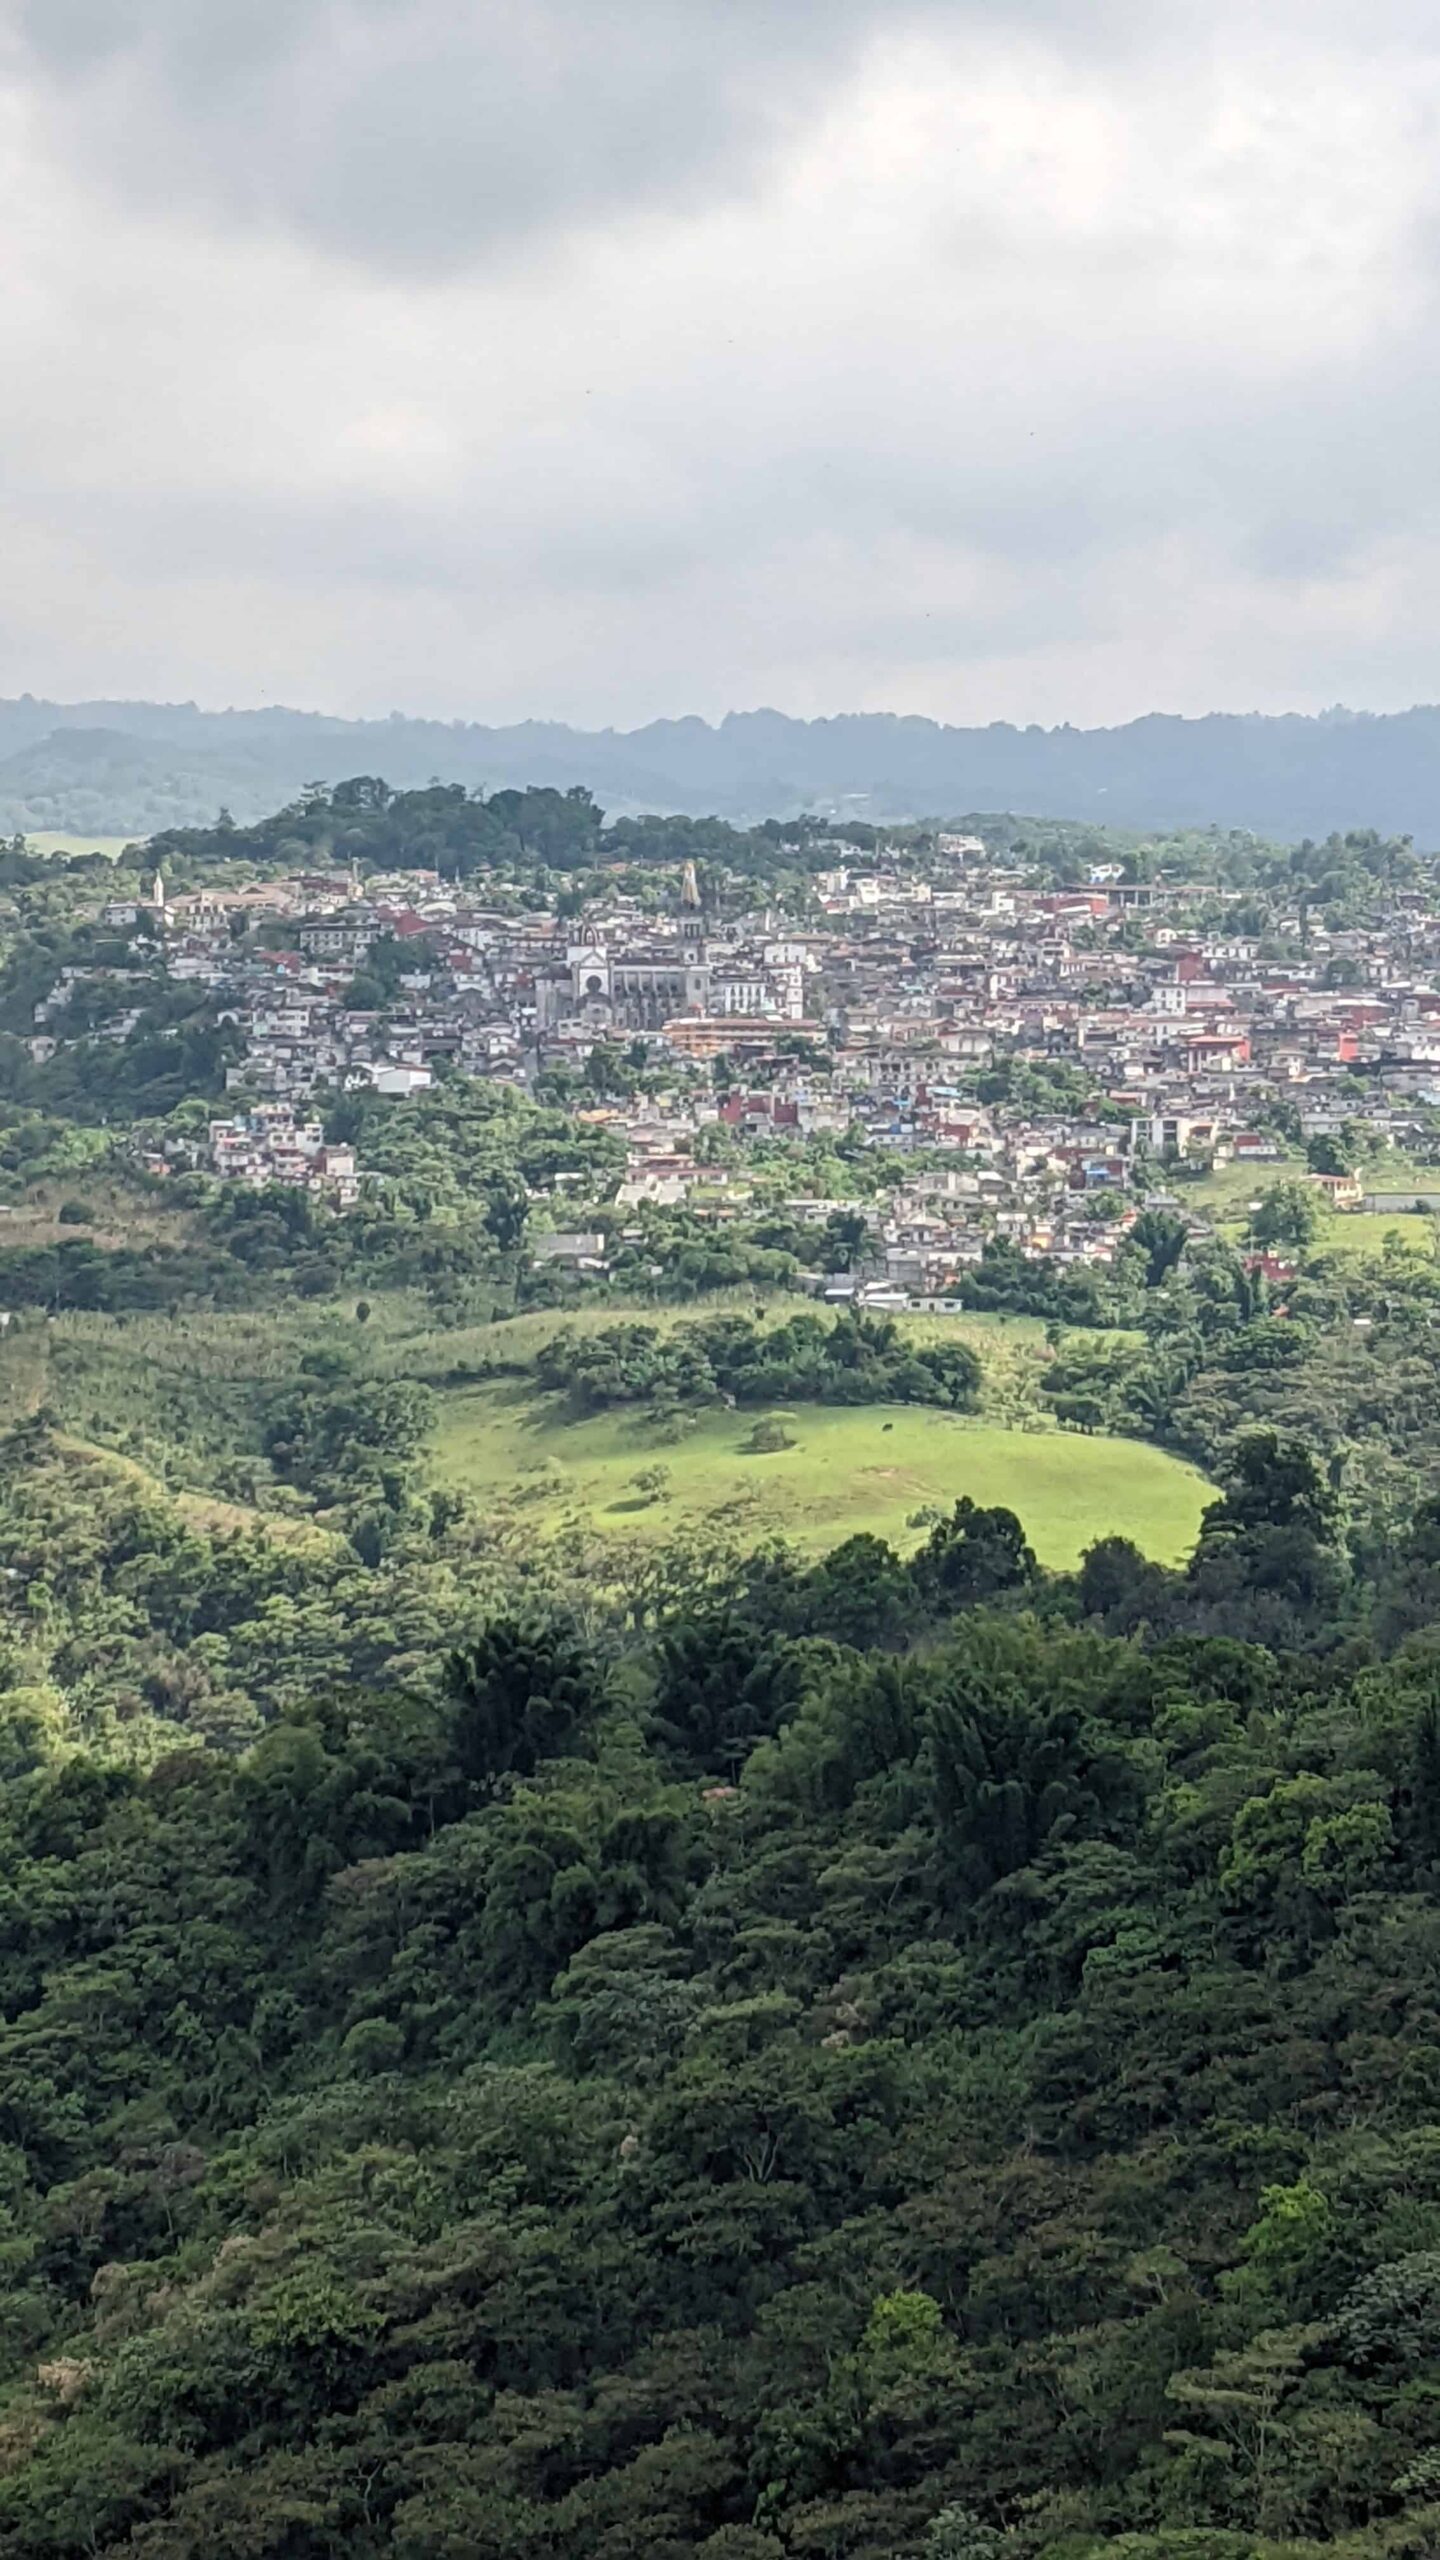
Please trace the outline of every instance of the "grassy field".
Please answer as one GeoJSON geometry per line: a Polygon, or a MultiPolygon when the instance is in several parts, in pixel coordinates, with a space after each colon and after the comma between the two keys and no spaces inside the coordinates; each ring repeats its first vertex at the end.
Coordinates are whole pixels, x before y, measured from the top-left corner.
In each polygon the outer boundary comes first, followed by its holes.
{"type": "MultiPolygon", "coordinates": [[[[1275,1183],[1305,1181],[1307,1168],[1302,1156],[1263,1166],[1228,1165],[1218,1169],[1199,1184],[1183,1188],[1182,1199],[1203,1209],[1228,1241],[1238,1246],[1246,1241],[1249,1209],[1275,1183]]],[[[1408,1208],[1391,1212],[1325,1211],[1311,1252],[1341,1254],[1357,1259],[1378,1259],[1392,1233],[1410,1251],[1429,1255],[1434,1221],[1408,1208]]],[[[1369,1159],[1360,1169],[1360,1179],[1367,1189],[1402,1192],[1412,1180],[1418,1193],[1440,1189],[1440,1173],[1393,1150],[1369,1159]]]]}
{"type": "Polygon", "coordinates": [[[30,850],[38,855],[65,856],[97,853],[112,861],[135,839],[119,836],[76,835],[53,831],[38,831],[27,834],[26,841],[30,850]]]}
{"type": "MultiPolygon", "coordinates": [[[[665,1444],[646,1415],[630,1412],[570,1425],[527,1375],[456,1378],[498,1362],[527,1368],[540,1345],[566,1322],[583,1330],[639,1315],[666,1328],[699,1312],[600,1306],[453,1329],[437,1325],[419,1297],[378,1294],[363,1328],[349,1305],[218,1314],[27,1317],[0,1336],[0,1428],[45,1408],[78,1447],[109,1451],[144,1469],[211,1524],[246,1525],[262,1501],[268,1518],[285,1510],[260,1463],[259,1405],[316,1348],[350,1349],[374,1375],[427,1379],[441,1399],[431,1458],[436,1482],[465,1487],[527,1534],[546,1535],[568,1524],[649,1541],[706,1522],[743,1543],[776,1531],[815,1551],[863,1529],[911,1546],[922,1533],[911,1517],[926,1507],[947,1511],[962,1494],[1016,1508],[1044,1562],[1064,1567],[1107,1531],[1131,1536],[1158,1561],[1179,1558],[1191,1546],[1208,1489],[1200,1475],[1143,1443],[1076,1436],[1045,1427],[1039,1396],[1045,1328],[1026,1319],[904,1317],[907,1334],[971,1338],[986,1364],[981,1413],[972,1421],[922,1407],[804,1408],[789,1418],[797,1447],[765,1456],[742,1450],[755,1416],[732,1412],[709,1414],[686,1439],[665,1444]],[[646,1500],[632,1479],[657,1465],[669,1471],[663,1500],[646,1500]]],[[[796,1300],[780,1299],[766,1311],[772,1321],[796,1311],[796,1300]]]]}
{"type": "Polygon", "coordinates": [[[1433,1218],[1413,1211],[1377,1213],[1358,1211],[1337,1213],[1324,1220],[1313,1251],[1370,1259],[1383,1255],[1388,1237],[1394,1236],[1407,1254],[1432,1259],[1437,1224],[1433,1218]]]}
{"type": "MultiPolygon", "coordinates": [[[[1435,1220],[1410,1210],[1381,1212],[1324,1210],[1321,1214],[1313,1242],[1304,1248],[1303,1261],[1321,1255],[1341,1255],[1356,1260],[1375,1260],[1383,1255],[1388,1237],[1395,1237],[1407,1254],[1431,1256],[1435,1220]]],[[[1219,1234],[1237,1249],[1249,1247],[1248,1224],[1242,1219],[1219,1222],[1219,1234]]]]}
{"type": "MultiPolygon", "coordinates": [[[[1430,1258],[1434,1252],[1435,1218],[1411,1209],[1376,1212],[1323,1209],[1313,1242],[1305,1248],[1302,1260],[1321,1255],[1336,1255],[1369,1262],[1382,1257],[1392,1236],[1406,1254],[1430,1258]]],[[[1247,1222],[1242,1218],[1220,1221],[1219,1233],[1237,1249],[1248,1244],[1247,1222]]]]}
{"type": "Polygon", "coordinates": [[[570,1425],[516,1381],[448,1392],[432,1452],[437,1481],[522,1507],[542,1536],[575,1517],[591,1528],[655,1536],[708,1519],[742,1539],[781,1531],[802,1547],[817,1551],[864,1530],[912,1547],[921,1533],[909,1520],[923,1506],[948,1510],[962,1495],[1015,1508],[1043,1562],[1070,1567],[1096,1536],[1126,1534],[1158,1561],[1176,1561],[1192,1545],[1209,1488],[1197,1471],[1142,1443],[1059,1433],[1014,1431],[920,1407],[798,1408],[784,1417],[797,1445],[786,1451],[757,1456],[742,1449],[755,1417],[733,1411],[708,1417],[682,1442],[665,1446],[641,1417],[609,1415],[570,1425]],[[664,1500],[645,1500],[632,1482],[641,1469],[666,1467],[670,1479],[664,1500]]]}
{"type": "Polygon", "coordinates": [[[1303,1180],[1307,1169],[1303,1156],[1262,1164],[1229,1163],[1214,1169],[1200,1181],[1176,1183],[1177,1193],[1182,1202],[1220,1223],[1244,1221],[1251,1205],[1276,1183],[1303,1180]]]}

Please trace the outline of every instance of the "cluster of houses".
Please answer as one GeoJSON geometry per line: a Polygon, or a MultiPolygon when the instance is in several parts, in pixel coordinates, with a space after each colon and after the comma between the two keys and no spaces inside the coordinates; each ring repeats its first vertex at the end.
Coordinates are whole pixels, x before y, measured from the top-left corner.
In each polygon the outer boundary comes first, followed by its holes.
{"type": "MultiPolygon", "coordinates": [[[[208,1163],[219,1178],[259,1190],[273,1186],[298,1187],[342,1210],[353,1206],[360,1194],[360,1179],[354,1148],[328,1144],[320,1121],[298,1121],[288,1104],[260,1104],[236,1117],[214,1120],[209,1126],[207,1150],[196,1149],[197,1162],[208,1153],[208,1163]]],[[[174,1161],[162,1152],[159,1161],[167,1165],[174,1161]]]]}
{"type": "MultiPolygon", "coordinates": [[[[1333,933],[1250,893],[1124,879],[1117,864],[1096,864],[1083,888],[1057,888],[962,837],[942,837],[926,865],[838,857],[785,913],[732,885],[723,923],[702,912],[692,870],[639,898],[621,882],[574,918],[505,882],[451,884],[421,870],[361,882],[330,872],[169,898],[163,882],[106,910],[111,925],[133,928],[133,971],[67,971],[37,1004],[33,1046],[43,1056],[72,1036],[124,1036],[156,968],[205,992],[240,1053],[229,1070],[234,1114],[212,1127],[208,1163],[223,1180],[298,1183],[346,1207],[362,1180],[349,1151],[324,1146],[318,1100],[357,1087],[404,1099],[447,1071],[533,1089],[568,1070],[586,1110],[625,1141],[621,1208],[685,1203],[716,1223],[747,1214],[755,1151],[811,1139],[858,1137],[897,1162],[883,1216],[867,1210],[873,1284],[938,1301],[992,1236],[1010,1236],[1023,1252],[1101,1263],[1168,1167],[1275,1161],[1277,1122],[1305,1137],[1360,1120],[1374,1140],[1412,1137],[1440,1105],[1440,922],[1425,891],[1399,889],[1367,928],[1333,933]],[[642,1096],[625,1101],[595,1053],[641,1072],[642,1096]],[[1053,1107],[1068,1068],[1084,1107],[1053,1107]]],[[[1358,1205],[1359,1187],[1332,1177],[1337,1206],[1358,1205]]]]}
{"type": "MultiPolygon", "coordinates": [[[[1193,1224],[1205,1223],[1167,1182],[1180,1178],[1149,1157],[1144,1124],[1135,1119],[1103,1123],[1000,1105],[949,1121],[939,1116],[922,1085],[909,1112],[861,1091],[846,1093],[843,1053],[830,1072],[837,1090],[813,1091],[804,1071],[782,1072],[774,1088],[714,1099],[676,1099],[587,1107],[580,1116],[623,1139],[628,1162],[611,1204],[633,1214],[684,1207],[702,1226],[719,1231],[777,1212],[792,1229],[825,1229],[839,1216],[854,1222],[855,1244],[850,1268],[828,1276],[817,1261],[807,1274],[817,1293],[876,1305],[945,1308],[993,1241],[1006,1239],[1025,1257],[1107,1268],[1142,1206],[1184,1206],[1193,1224]],[[760,1162],[747,1146],[717,1162],[707,1132],[730,1127],[760,1138],[848,1133],[883,1151],[889,1180],[848,1197],[788,1187],[772,1150],[760,1162]]],[[[534,1259],[590,1275],[608,1268],[602,1234],[579,1227],[538,1237],[534,1259]]],[[[1217,1158],[1255,1164],[1258,1187],[1285,1152],[1273,1136],[1257,1135],[1238,1148],[1222,1140],[1217,1158]]],[[[618,1231],[621,1245],[643,1240],[644,1224],[618,1231]]],[[[564,1177],[556,1187],[556,1206],[565,1199],[564,1177]]]]}

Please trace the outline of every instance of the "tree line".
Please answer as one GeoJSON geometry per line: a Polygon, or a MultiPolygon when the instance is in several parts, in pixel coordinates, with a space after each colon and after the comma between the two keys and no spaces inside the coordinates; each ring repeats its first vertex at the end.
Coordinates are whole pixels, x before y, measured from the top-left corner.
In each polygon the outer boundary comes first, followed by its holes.
{"type": "Polygon", "coordinates": [[[683,1324],[666,1333],[642,1322],[621,1322],[582,1335],[564,1326],[541,1348],[532,1365],[539,1384],[583,1415],[631,1403],[676,1412],[724,1403],[744,1406],[791,1402],[830,1404],[922,1403],[969,1411],[977,1403],[982,1374],[979,1358],[965,1341],[919,1342],[905,1336],[891,1318],[855,1308],[828,1319],[808,1312],[768,1327],[736,1313],[683,1324]]]}

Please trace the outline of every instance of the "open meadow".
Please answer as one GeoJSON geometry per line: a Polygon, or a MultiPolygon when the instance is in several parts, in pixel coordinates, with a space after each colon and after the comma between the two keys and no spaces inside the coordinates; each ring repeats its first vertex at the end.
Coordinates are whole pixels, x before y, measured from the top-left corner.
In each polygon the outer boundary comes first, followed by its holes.
{"type": "Polygon", "coordinates": [[[1307,1170],[1304,1156],[1289,1156],[1264,1164],[1232,1162],[1214,1168],[1200,1180],[1187,1180],[1176,1187],[1182,1202],[1223,1228],[1244,1227],[1253,1203],[1257,1203],[1267,1189],[1276,1183],[1303,1180],[1307,1170]]]}
{"type": "Polygon", "coordinates": [[[915,1513],[948,1510],[963,1496],[1015,1509],[1043,1563],[1071,1568],[1090,1542],[1109,1533],[1130,1537],[1157,1562],[1176,1562],[1191,1548],[1210,1489],[1198,1471],[1144,1443],[1039,1429],[1011,1429],[921,1406],[799,1407],[780,1412],[794,1446],[763,1454],[746,1449],[756,1416],[734,1411],[707,1415],[679,1442],[662,1441],[648,1418],[630,1411],[571,1423],[519,1381],[503,1381],[446,1392],[433,1445],[433,1472],[438,1483],[523,1507],[542,1536],[576,1519],[589,1529],[661,1536],[706,1522],[741,1540],[780,1533],[813,1552],[865,1531],[908,1549],[924,1534],[915,1513]],[[666,1472],[657,1496],[652,1470],[666,1472]]]}
{"type": "Polygon", "coordinates": [[[96,854],[114,861],[134,839],[118,835],[71,833],[49,830],[27,831],[26,842],[29,850],[38,855],[60,858],[96,854]]]}
{"type": "MultiPolygon", "coordinates": [[[[1347,1211],[1324,1217],[1311,1252],[1346,1256],[1353,1260],[1370,1261],[1398,1248],[1407,1255],[1433,1261],[1435,1249],[1436,1223],[1432,1216],[1412,1210],[1383,1212],[1347,1211]]],[[[1433,1186],[1436,1178],[1432,1172],[1428,1179],[1433,1186]]]]}
{"type": "MultiPolygon", "coordinates": [[[[1017,1511],[1042,1562],[1064,1569],[1098,1536],[1128,1535],[1155,1561],[1176,1562],[1191,1548],[1210,1489],[1198,1471],[1144,1442],[1056,1430],[1039,1400],[1045,1328],[1026,1319],[909,1317],[900,1321],[912,1338],[964,1335],[982,1355],[985,1381],[976,1417],[915,1405],[779,1409],[794,1446],[762,1454],[744,1448],[757,1417],[754,1411],[708,1410],[679,1438],[666,1437],[646,1410],[631,1407],[577,1422],[527,1374],[541,1346],[567,1324],[580,1333],[628,1317],[670,1328],[698,1311],[603,1305],[454,1328],[437,1324],[416,1296],[378,1295],[364,1324],[334,1308],[163,1315],[26,1317],[0,1339],[0,1419],[8,1426],[44,1408],[79,1445],[134,1460],[177,1494],[285,1507],[297,1500],[269,1482],[256,1423],[262,1404],[315,1353],[350,1355],[372,1376],[425,1382],[439,1399],[427,1464],[434,1483],[463,1490],[543,1538],[569,1525],[653,1541],[707,1523],[739,1543],[779,1533],[814,1552],[864,1530],[908,1548],[924,1534],[916,1514],[949,1510],[962,1495],[1017,1511]]],[[[796,1301],[782,1298],[766,1309],[767,1320],[794,1313],[796,1301]]]]}
{"type": "MultiPolygon", "coordinates": [[[[1433,1251],[1434,1218],[1406,1203],[1404,1207],[1383,1211],[1321,1209],[1318,1228],[1308,1254],[1340,1254],[1358,1262],[1383,1257],[1388,1237],[1408,1251],[1428,1257],[1433,1251]]],[[[1306,1181],[1307,1167],[1304,1156],[1292,1156],[1266,1166],[1228,1164],[1183,1190],[1182,1199],[1215,1221],[1219,1234],[1238,1248],[1247,1242],[1250,1210],[1272,1186],[1306,1181]]],[[[1418,1196],[1440,1190],[1440,1170],[1390,1149],[1370,1158],[1360,1168],[1360,1178],[1367,1191],[1405,1193],[1412,1183],[1418,1196]]]]}

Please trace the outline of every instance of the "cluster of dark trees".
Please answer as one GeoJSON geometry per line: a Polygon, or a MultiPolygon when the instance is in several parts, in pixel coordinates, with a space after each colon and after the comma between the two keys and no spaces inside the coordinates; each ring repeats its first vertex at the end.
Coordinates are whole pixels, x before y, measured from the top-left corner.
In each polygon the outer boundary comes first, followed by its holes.
{"type": "Polygon", "coordinates": [[[64,1237],[51,1244],[0,1248],[0,1309],[117,1314],[181,1311],[199,1307],[227,1310],[270,1304],[280,1297],[326,1298],[350,1287],[411,1287],[425,1291],[441,1312],[504,1272],[505,1255],[485,1210],[462,1223],[429,1225],[407,1214],[340,1215],[299,1190],[278,1188],[259,1193],[227,1193],[198,1219],[186,1239],[131,1246],[98,1243],[88,1235],[64,1237]]]}
{"type": "Polygon", "coordinates": [[[827,1318],[805,1313],[768,1328],[734,1314],[681,1325],[667,1333],[644,1323],[622,1322],[582,1335],[563,1327],[537,1354],[533,1370],[543,1388],[566,1396],[582,1414],[626,1404],[692,1409],[725,1401],[740,1405],[804,1402],[833,1404],[924,1403],[971,1410],[977,1399],[982,1374],[979,1359],[966,1342],[914,1343],[887,1317],[857,1310],[827,1318]]]}
{"type": "Polygon", "coordinates": [[[218,1022],[212,1002],[194,988],[142,984],[116,994],[117,1012],[124,995],[140,1007],[139,1017],[120,1038],[107,1038],[77,1017],[76,1038],[37,1061],[26,1038],[0,1032],[0,1103],[94,1127],[163,1118],[198,1095],[216,1102],[225,1090],[226,1071],[242,1054],[235,1026],[218,1022]]]}
{"type": "Polygon", "coordinates": [[[1122,1120],[1125,1114],[1109,1100],[1085,1068],[1066,1061],[1008,1056],[979,1071],[972,1080],[977,1099],[989,1106],[1005,1105],[1037,1115],[1048,1113],[1098,1120],[1122,1120]]]}
{"type": "Polygon", "coordinates": [[[778,1213],[747,1221],[716,1224],[688,1208],[662,1208],[645,1203],[637,1216],[611,1210],[598,1221],[606,1232],[610,1289],[627,1295],[685,1301],[726,1289],[776,1290],[792,1288],[802,1266],[818,1262],[830,1239],[778,1213]]]}
{"type": "Polygon", "coordinates": [[[996,1237],[986,1243],[979,1263],[961,1273],[956,1291],[962,1305],[976,1312],[1018,1314],[1072,1326],[1112,1326],[1129,1310],[1105,1274],[1090,1265],[1064,1265],[1049,1257],[1031,1258],[1010,1238],[996,1237]]]}
{"type": "Polygon", "coordinates": [[[1440,2381],[1439,1525],[1428,1506],[1379,1572],[1350,1556],[1341,1501],[1303,1447],[1259,1436],[1178,1575],[1096,1548],[1075,1578],[1039,1574],[1013,1515],[961,1505],[908,1565],[867,1539],[813,1567],[778,1555],[703,1563],[645,1628],[492,1598],[478,1613],[417,1559],[386,1645],[354,1557],[203,1532],[30,1429],[3,1450],[0,1543],[7,1581],[0,1730],[0,2162],[3,2196],[1,2551],[33,2560],[1025,2560],[1431,2560],[1440,2532],[1433,2412],[1440,2381]],[[109,1653],[121,1681],[214,1672],[205,1715],[148,1762],[83,1744],[71,1696],[109,1653]],[[1292,1633],[1265,1644],[1244,1612],[1285,1589],[1292,1633]],[[269,1678],[263,1733],[238,1713],[252,1678],[269,1678]]]}
{"type": "Polygon", "coordinates": [[[497,1186],[516,1183],[537,1187],[555,1182],[556,1176],[587,1176],[599,1189],[624,1171],[625,1145],[610,1132],[581,1123],[562,1108],[539,1108],[513,1089],[453,1077],[431,1092],[399,1104],[364,1092],[338,1098],[327,1115],[327,1135],[332,1143],[353,1143],[365,1168],[384,1179],[392,1196],[420,1220],[457,1216],[478,1193],[487,1214],[494,1209],[497,1186]]]}
{"type": "Polygon", "coordinates": [[[93,865],[46,865],[36,883],[17,886],[16,913],[0,968],[0,1110],[37,1112],[89,1127],[166,1115],[195,1096],[217,1097],[224,1090],[225,1070],[241,1053],[235,1026],[222,1023],[207,991],[168,979],[158,941],[147,926],[110,927],[94,914],[93,865]],[[55,993],[65,971],[81,972],[51,1026],[61,1043],[52,1056],[37,1058],[32,1051],[37,1003],[55,993]]]}
{"type": "MultiPolygon", "coordinates": [[[[261,866],[314,868],[331,863],[371,870],[431,869],[448,879],[467,880],[492,872],[517,880],[542,874],[580,875],[604,865],[673,866],[687,861],[759,879],[819,867],[834,857],[820,845],[835,832],[816,818],[744,828],[717,818],[649,815],[610,820],[585,786],[508,788],[489,793],[458,782],[395,790],[379,777],[362,775],[307,791],[272,815],[247,826],[169,829],[151,838],[150,855],[190,866],[240,861],[261,866]]],[[[874,847],[875,829],[849,830],[874,847]]]]}
{"type": "Polygon", "coordinates": [[[109,858],[98,850],[87,854],[60,856],[31,850],[23,832],[0,842],[0,890],[25,891],[53,885],[58,876],[94,887],[114,876],[109,858]]]}
{"type": "Polygon", "coordinates": [[[403,1497],[407,1473],[418,1458],[435,1418],[434,1398],[426,1387],[409,1380],[362,1376],[353,1357],[337,1349],[317,1349],[303,1355],[298,1376],[266,1401],[263,1416],[264,1453],[281,1479],[303,1490],[324,1508],[352,1505],[380,1493],[397,1508],[403,1497]]]}
{"type": "Polygon", "coordinates": [[[0,1250],[0,1307],[12,1312],[31,1307],[55,1313],[82,1311],[110,1313],[156,1312],[203,1300],[218,1306],[242,1304],[247,1293],[242,1275],[222,1252],[198,1252],[189,1245],[158,1243],[136,1247],[99,1245],[87,1237],[71,1237],[49,1245],[0,1250]]]}
{"type": "Polygon", "coordinates": [[[242,860],[251,864],[318,868],[331,862],[383,869],[426,868],[457,879],[491,868],[521,868],[529,860],[561,871],[583,866],[593,857],[603,814],[585,788],[505,790],[488,798],[458,782],[395,792],[379,777],[357,776],[330,787],[318,785],[264,819],[243,827],[223,819],[218,827],[169,830],[152,840],[152,853],[187,861],[242,860]]]}

